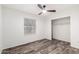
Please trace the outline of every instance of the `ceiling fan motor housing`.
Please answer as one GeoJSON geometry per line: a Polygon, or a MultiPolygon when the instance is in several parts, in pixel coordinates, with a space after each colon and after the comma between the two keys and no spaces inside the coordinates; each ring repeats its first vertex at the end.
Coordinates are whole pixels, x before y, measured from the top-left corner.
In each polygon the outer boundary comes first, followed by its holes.
{"type": "Polygon", "coordinates": [[[43,8],[47,7],[45,6],[47,5],[43,5],[43,8]]]}

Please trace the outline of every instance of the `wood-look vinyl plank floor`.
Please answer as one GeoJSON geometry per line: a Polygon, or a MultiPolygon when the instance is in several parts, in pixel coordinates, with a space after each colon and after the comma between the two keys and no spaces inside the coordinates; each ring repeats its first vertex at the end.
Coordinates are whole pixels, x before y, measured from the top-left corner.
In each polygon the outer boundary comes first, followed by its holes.
{"type": "Polygon", "coordinates": [[[6,49],[5,48],[2,52],[2,54],[79,54],[79,49],[71,47],[69,42],[62,41],[53,39],[54,40],[42,39],[44,40],[39,40],[26,44],[15,47],[6,49]]]}

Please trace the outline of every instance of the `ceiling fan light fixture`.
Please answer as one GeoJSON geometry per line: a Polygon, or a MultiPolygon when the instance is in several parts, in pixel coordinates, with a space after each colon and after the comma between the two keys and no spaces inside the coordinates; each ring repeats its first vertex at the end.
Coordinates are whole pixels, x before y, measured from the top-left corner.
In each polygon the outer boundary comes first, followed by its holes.
{"type": "Polygon", "coordinates": [[[48,12],[46,10],[42,10],[43,14],[44,13],[48,12]]]}

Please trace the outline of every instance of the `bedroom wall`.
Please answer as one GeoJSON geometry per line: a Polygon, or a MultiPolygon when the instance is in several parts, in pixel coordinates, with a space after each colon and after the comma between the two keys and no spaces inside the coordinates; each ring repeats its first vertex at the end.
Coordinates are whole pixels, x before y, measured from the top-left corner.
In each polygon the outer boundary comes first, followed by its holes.
{"type": "Polygon", "coordinates": [[[51,39],[51,26],[50,25],[51,25],[51,19],[62,18],[62,17],[67,17],[67,16],[70,16],[70,42],[71,42],[71,46],[76,47],[76,48],[79,48],[79,5],[76,6],[73,6],[74,7],[68,8],[68,9],[65,9],[59,12],[56,12],[55,14],[49,17],[49,19],[47,24],[48,27],[47,27],[47,31],[46,32],[48,33],[47,36],[48,39],[51,39]],[[63,11],[63,12],[62,12],[63,11]]]}
{"type": "Polygon", "coordinates": [[[43,18],[42,17],[38,17],[38,16],[23,12],[13,9],[8,8],[3,6],[2,11],[3,9],[2,13],[3,19],[3,49],[13,47],[19,45],[28,43],[34,41],[39,40],[45,38],[43,34],[43,26],[44,28],[43,23],[43,18]],[[36,33],[32,34],[30,34],[24,35],[24,18],[29,18],[37,20],[36,21],[36,33]]]}
{"type": "Polygon", "coordinates": [[[2,13],[1,10],[2,12],[1,8],[2,9],[0,4],[0,52],[1,54],[2,46],[2,13]]]}

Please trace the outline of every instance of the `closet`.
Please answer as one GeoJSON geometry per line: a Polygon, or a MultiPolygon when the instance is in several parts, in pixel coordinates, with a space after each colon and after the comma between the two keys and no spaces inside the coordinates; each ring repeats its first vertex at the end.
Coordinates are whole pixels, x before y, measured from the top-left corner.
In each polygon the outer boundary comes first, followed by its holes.
{"type": "Polygon", "coordinates": [[[64,41],[70,42],[70,17],[65,17],[61,18],[54,19],[51,21],[52,27],[52,38],[55,39],[61,40],[64,41]]]}

